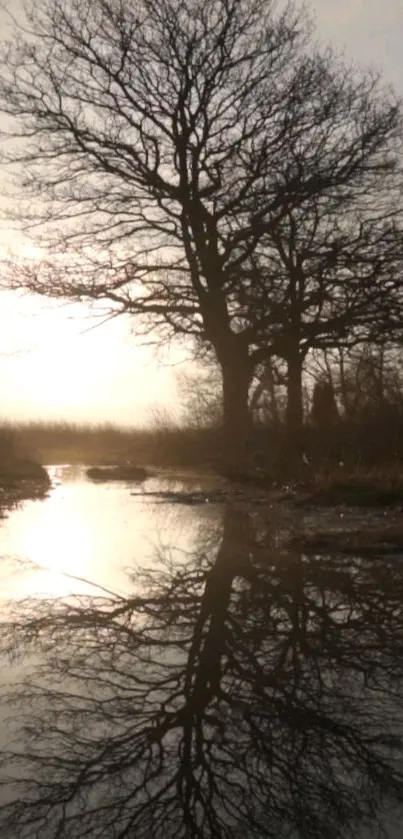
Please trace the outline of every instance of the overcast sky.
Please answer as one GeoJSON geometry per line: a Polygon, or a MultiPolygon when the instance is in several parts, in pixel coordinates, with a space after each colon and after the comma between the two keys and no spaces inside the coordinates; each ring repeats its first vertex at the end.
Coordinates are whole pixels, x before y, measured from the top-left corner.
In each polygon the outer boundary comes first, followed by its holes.
{"type": "MultiPolygon", "coordinates": [[[[177,366],[170,366],[168,356],[158,360],[151,349],[139,346],[139,341],[131,335],[128,321],[121,319],[89,331],[91,324],[83,307],[64,307],[57,311],[51,306],[2,294],[0,298],[0,418],[34,419],[38,418],[121,422],[126,425],[147,423],[149,407],[173,401],[177,366]]],[[[403,0],[315,0],[311,5],[316,17],[319,40],[332,44],[358,63],[370,64],[383,70],[385,78],[403,94],[403,0]]],[[[10,233],[5,226],[0,235],[0,245],[10,242],[10,233]]],[[[176,352],[173,360],[177,363],[182,354],[176,352]]]]}

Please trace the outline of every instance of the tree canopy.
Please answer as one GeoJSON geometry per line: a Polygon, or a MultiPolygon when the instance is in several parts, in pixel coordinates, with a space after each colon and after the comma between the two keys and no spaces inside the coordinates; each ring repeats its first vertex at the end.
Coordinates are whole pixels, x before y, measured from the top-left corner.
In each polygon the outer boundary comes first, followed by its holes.
{"type": "MultiPolygon", "coordinates": [[[[18,214],[46,251],[41,265],[13,267],[7,284],[49,295],[85,300],[102,300],[114,310],[146,317],[153,328],[194,338],[213,347],[223,374],[224,418],[229,429],[243,433],[248,423],[248,389],[256,364],[272,353],[271,336],[281,325],[289,286],[272,267],[272,254],[291,219],[298,219],[305,249],[315,248],[308,260],[322,279],[346,235],[351,255],[358,230],[335,232],[334,212],[364,213],[362,235],[368,238],[368,224],[375,211],[375,227],[379,238],[379,220],[391,219],[391,184],[397,170],[400,135],[399,104],[374,74],[347,67],[333,52],[315,47],[309,18],[290,4],[281,12],[268,0],[144,0],[135,4],[126,0],[66,0],[60,3],[27,1],[25,23],[15,23],[13,37],[1,50],[0,110],[8,117],[8,139],[3,157],[19,174],[18,214]],[[318,241],[315,218],[328,216],[333,207],[332,221],[321,223],[318,241]]],[[[374,232],[362,259],[367,262],[377,239],[374,232]]],[[[340,279],[331,281],[330,289],[340,288],[340,279]]]]}

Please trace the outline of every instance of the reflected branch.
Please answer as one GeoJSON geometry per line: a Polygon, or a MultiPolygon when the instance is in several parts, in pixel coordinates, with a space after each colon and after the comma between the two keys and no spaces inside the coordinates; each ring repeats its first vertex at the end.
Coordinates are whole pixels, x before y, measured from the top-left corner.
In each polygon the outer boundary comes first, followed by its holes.
{"type": "Polygon", "coordinates": [[[178,559],[161,547],[152,566],[133,573],[133,596],[125,598],[104,595],[18,603],[18,612],[3,623],[3,651],[19,661],[35,662],[26,676],[10,685],[6,695],[12,709],[11,742],[1,756],[3,802],[0,808],[0,826],[6,839],[109,837],[170,837],[328,837],[334,839],[365,825],[380,824],[385,810],[403,803],[402,723],[403,637],[403,571],[397,562],[386,559],[309,554],[279,542],[273,523],[263,511],[258,515],[227,508],[221,529],[206,526],[194,552],[178,559]]]}

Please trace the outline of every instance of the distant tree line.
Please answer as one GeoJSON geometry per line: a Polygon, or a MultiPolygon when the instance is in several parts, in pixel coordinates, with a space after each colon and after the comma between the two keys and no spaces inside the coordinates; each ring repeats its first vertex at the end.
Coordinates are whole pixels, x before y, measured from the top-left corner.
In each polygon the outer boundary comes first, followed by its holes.
{"type": "MultiPolygon", "coordinates": [[[[403,456],[403,358],[400,348],[384,345],[363,344],[346,351],[343,347],[327,352],[316,352],[309,357],[302,378],[303,429],[300,438],[300,453],[312,453],[314,459],[320,462],[330,455],[332,461],[342,461],[346,456],[349,462],[360,463],[401,460],[403,456]]],[[[274,359],[258,371],[252,382],[249,397],[249,407],[253,428],[252,441],[266,440],[264,446],[260,445],[261,465],[265,466],[265,454],[272,445],[282,448],[283,455],[291,449],[287,423],[287,372],[284,364],[274,359]]],[[[210,362],[189,371],[178,373],[178,395],[184,427],[197,430],[217,429],[222,424],[222,405],[220,371],[216,363],[210,362]]]]}
{"type": "MultiPolygon", "coordinates": [[[[356,347],[351,351],[345,352],[342,346],[330,352],[316,353],[309,358],[307,369],[303,372],[301,400],[305,424],[329,428],[340,420],[359,423],[366,419],[389,416],[403,411],[403,359],[401,350],[395,346],[389,347],[385,342],[383,346],[374,346],[368,343],[356,347]]],[[[214,361],[177,374],[179,400],[182,405],[182,418],[186,424],[196,428],[213,427],[222,423],[221,379],[219,367],[214,361]]],[[[252,382],[249,394],[249,409],[254,426],[286,427],[288,395],[287,390],[287,372],[285,366],[274,359],[258,370],[252,382]]]]}
{"type": "MultiPolygon", "coordinates": [[[[26,21],[14,23],[12,39],[1,46],[0,109],[8,121],[2,160],[16,171],[19,188],[17,214],[25,229],[34,230],[45,255],[40,264],[11,265],[4,282],[8,286],[60,298],[103,302],[110,312],[136,316],[136,329],[164,340],[180,337],[190,343],[197,357],[211,355],[219,367],[222,384],[222,420],[226,441],[242,454],[250,432],[256,380],[262,395],[277,387],[279,369],[286,389],[285,420],[290,439],[299,440],[304,422],[304,374],[316,354],[328,359],[340,352],[344,357],[355,348],[388,351],[402,344],[402,294],[401,109],[399,100],[375,73],[350,66],[333,52],[317,46],[308,14],[290,4],[280,12],[269,0],[126,0],[67,0],[63,4],[27,2],[26,21]]],[[[317,388],[314,413],[320,409],[317,388]]]]}

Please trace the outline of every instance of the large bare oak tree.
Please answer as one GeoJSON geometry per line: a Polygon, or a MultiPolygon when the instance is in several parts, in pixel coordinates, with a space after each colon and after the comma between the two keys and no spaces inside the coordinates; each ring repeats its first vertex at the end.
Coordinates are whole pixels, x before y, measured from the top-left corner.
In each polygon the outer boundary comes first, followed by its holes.
{"type": "Polygon", "coordinates": [[[223,415],[228,438],[242,447],[249,423],[248,390],[255,366],[272,351],[262,346],[263,327],[257,306],[245,306],[239,291],[253,279],[255,254],[274,236],[285,216],[321,195],[353,199],[394,169],[399,116],[395,100],[371,74],[357,74],[328,52],[320,53],[312,43],[309,19],[289,5],[281,14],[269,0],[66,0],[27,0],[24,22],[16,22],[10,42],[2,45],[0,61],[0,109],[7,117],[8,139],[2,159],[14,167],[19,187],[18,212],[25,226],[45,249],[43,263],[33,269],[14,265],[8,284],[49,295],[80,300],[102,300],[114,310],[150,318],[151,326],[204,341],[214,349],[223,376],[223,415]]]}

